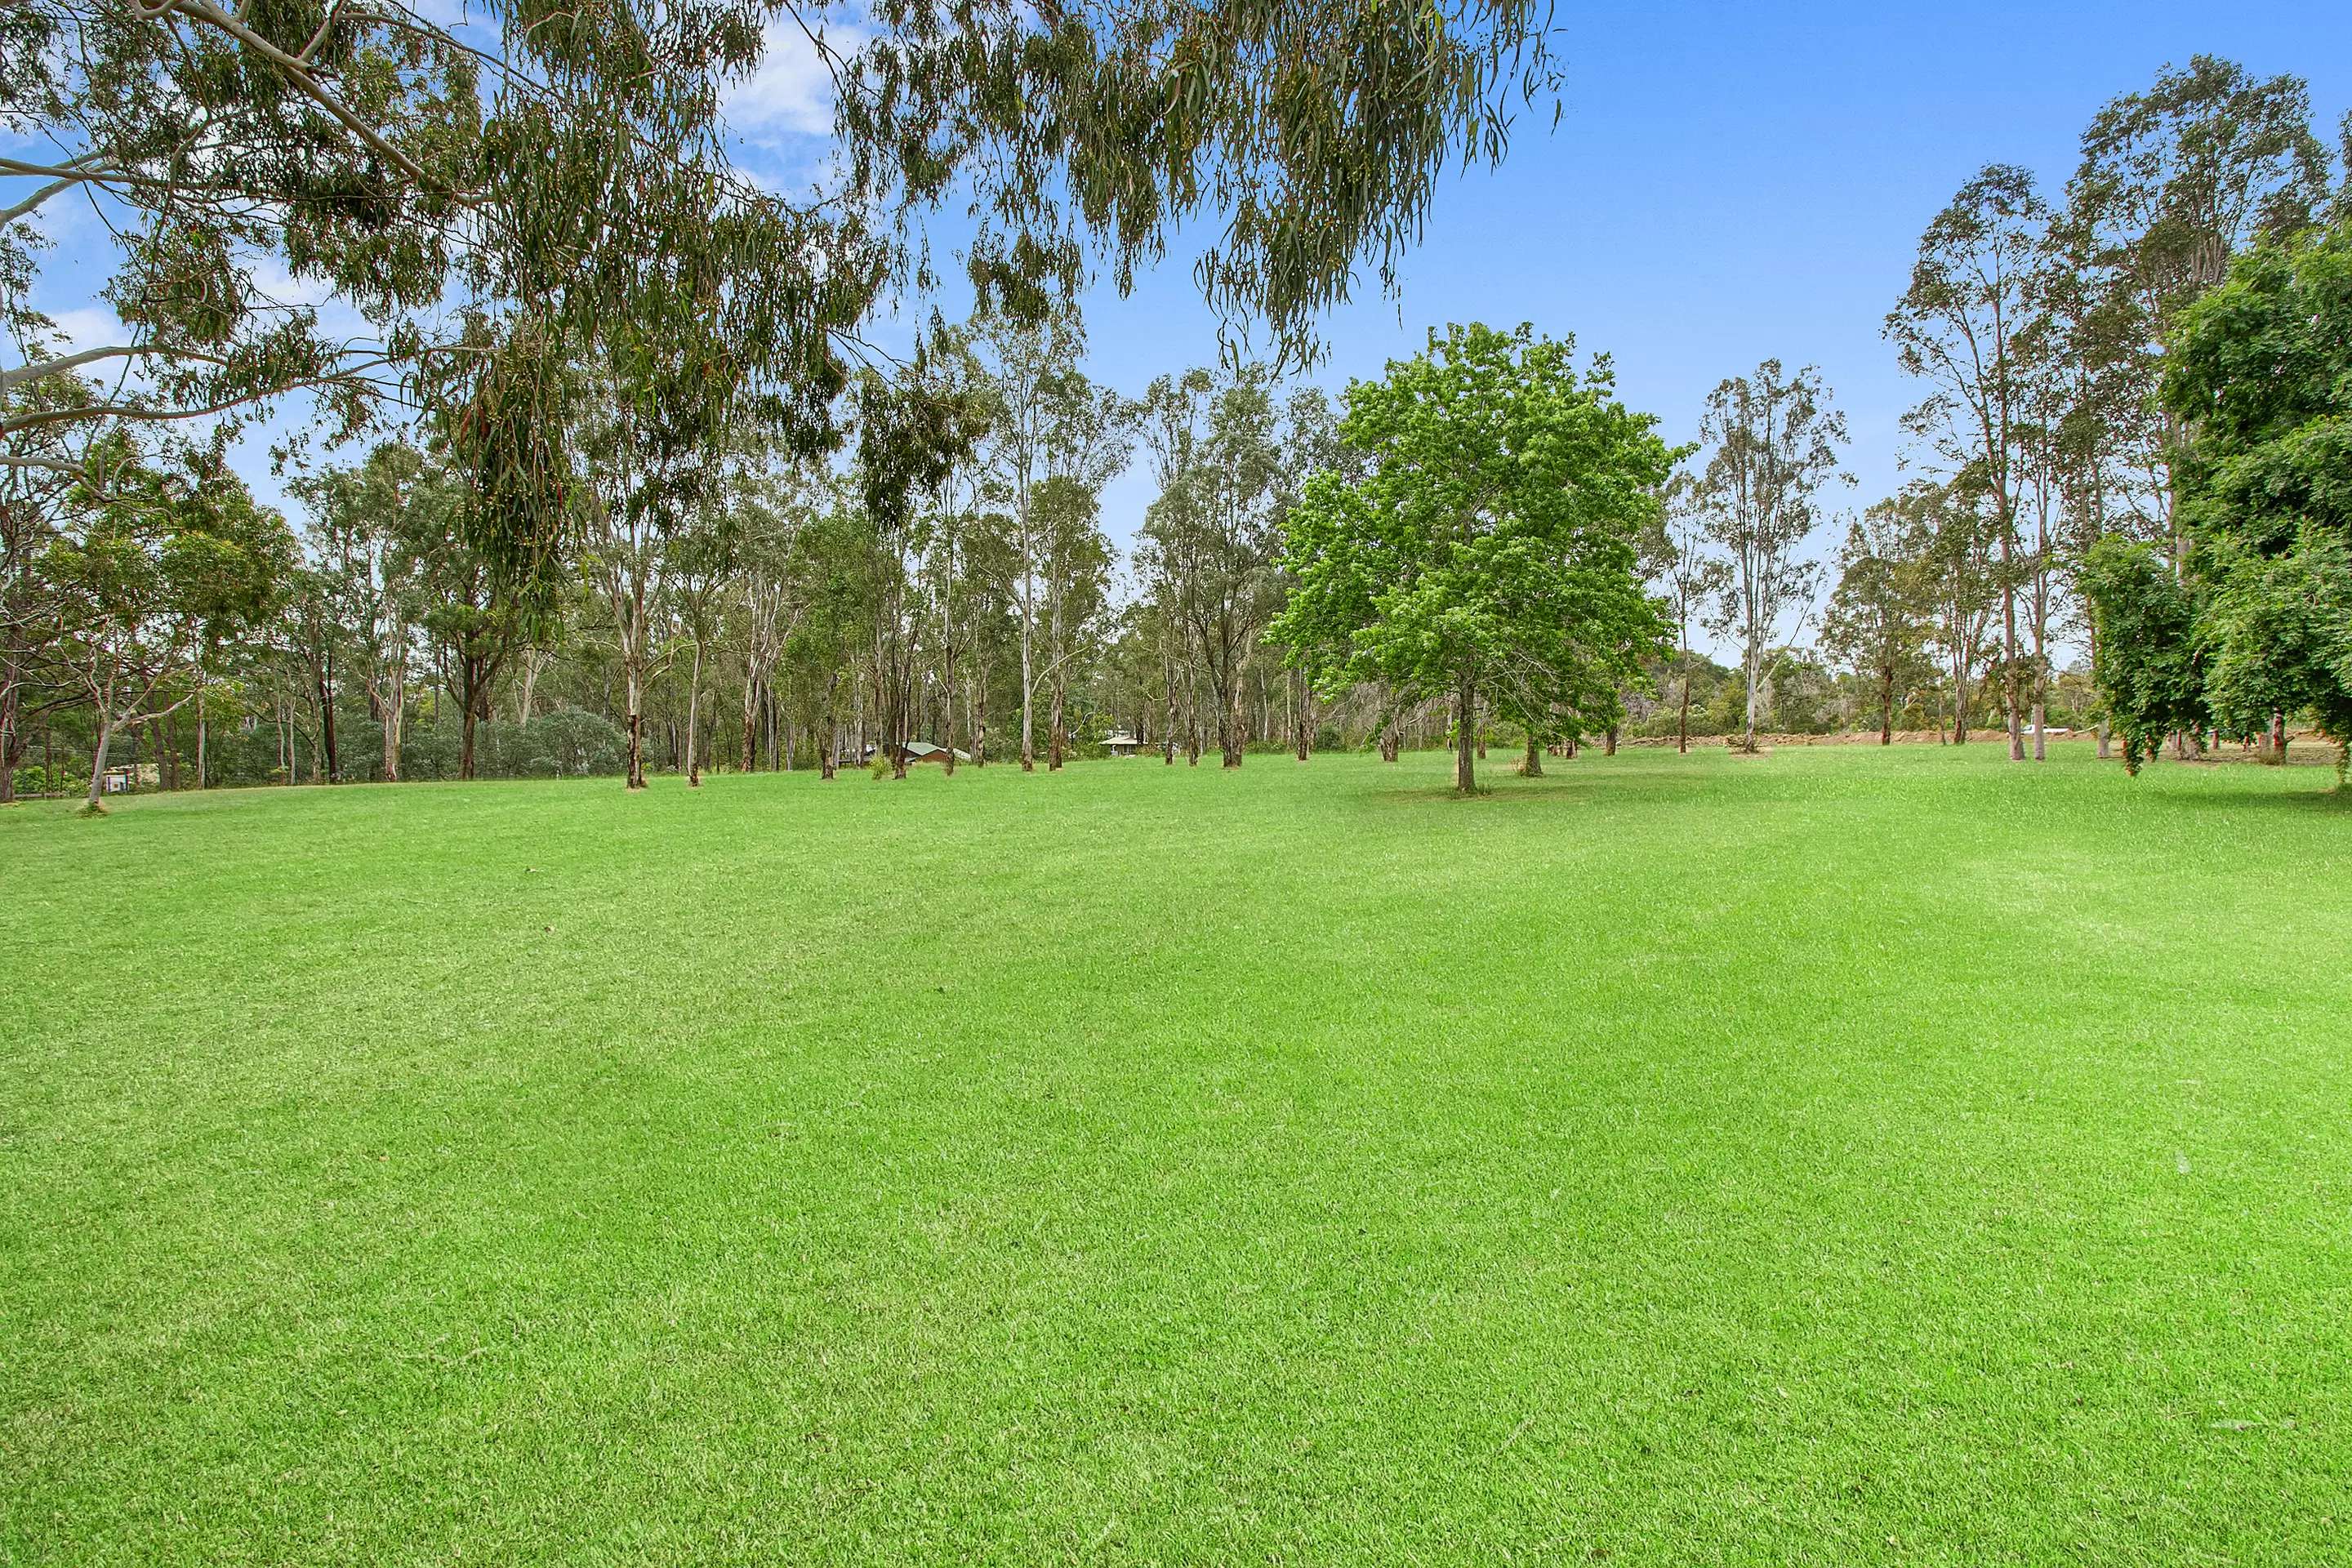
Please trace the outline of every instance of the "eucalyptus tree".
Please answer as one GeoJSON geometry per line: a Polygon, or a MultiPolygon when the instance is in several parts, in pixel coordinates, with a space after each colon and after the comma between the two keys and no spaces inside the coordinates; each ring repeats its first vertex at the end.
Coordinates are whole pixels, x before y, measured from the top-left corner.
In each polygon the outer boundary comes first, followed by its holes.
{"type": "Polygon", "coordinates": [[[1929,571],[1934,530],[1923,512],[1922,494],[1916,489],[1873,505],[1850,524],[1836,561],[1840,575],[1824,614],[1820,640],[1823,651],[1841,659],[1874,689],[1879,714],[1881,744],[1891,744],[1897,689],[1917,667],[1933,624],[1929,571]]]}
{"type": "Polygon", "coordinates": [[[446,512],[457,500],[437,464],[408,441],[382,443],[356,468],[332,469],[298,480],[293,488],[313,510],[312,548],[338,601],[337,615],[357,657],[357,674],[381,727],[381,775],[388,784],[400,779],[400,755],[417,638],[431,605],[427,591],[436,584],[433,552],[453,535],[446,512]]]}
{"type": "Polygon", "coordinates": [[[123,729],[163,718],[200,695],[195,664],[204,647],[227,626],[258,627],[273,612],[297,562],[291,532],[278,515],[255,504],[246,488],[210,454],[187,450],[161,461],[142,462],[127,442],[117,437],[107,448],[84,455],[86,482],[78,489],[68,525],[44,547],[37,566],[53,598],[61,632],[58,660],[92,709],[95,734],[85,811],[97,815],[111,741],[123,729]]]}
{"type": "Polygon", "coordinates": [[[1098,524],[1103,488],[1126,469],[1131,455],[1139,410],[1111,389],[1073,375],[1058,382],[1047,432],[1045,474],[1032,500],[1046,614],[1049,768],[1060,768],[1067,743],[1066,722],[1069,684],[1079,662],[1096,650],[1106,630],[1114,550],[1098,524]]]}
{"type": "Polygon", "coordinates": [[[1948,482],[1915,482],[1898,500],[1926,531],[1927,595],[1934,610],[1927,641],[1937,649],[1953,690],[1952,742],[1965,744],[1969,738],[1969,692],[1977,673],[1995,650],[1988,634],[2000,599],[1995,515],[1972,468],[1948,482]]]}
{"type": "Polygon", "coordinates": [[[734,519],[722,522],[714,521],[682,533],[669,541],[671,602],[678,635],[686,645],[688,671],[684,743],[684,768],[688,787],[700,787],[702,701],[706,668],[719,631],[725,599],[740,568],[734,519]]]}
{"type": "Polygon", "coordinates": [[[1686,470],[1675,472],[1662,491],[1656,513],[1638,539],[1640,574],[1657,592],[1675,630],[1674,669],[1679,677],[1677,699],[1677,752],[1687,753],[1692,678],[1691,622],[1707,605],[1718,600],[1730,584],[1730,564],[1710,552],[1704,490],[1697,478],[1686,470]]]}
{"type": "Polygon", "coordinates": [[[1207,704],[1189,697],[1196,731],[1202,706],[1213,713],[1224,767],[1241,767],[1244,752],[1244,682],[1265,630],[1282,603],[1280,525],[1285,504],[1284,444],[1270,369],[1244,365],[1221,378],[1202,369],[1155,379],[1146,395],[1144,428],[1159,493],[1148,509],[1138,543],[1139,561],[1181,643],[1186,675],[1207,684],[1207,704]]]}
{"type": "Polygon", "coordinates": [[[844,698],[856,707],[863,661],[870,658],[875,640],[874,616],[886,597],[885,575],[898,569],[897,560],[882,548],[871,518],[845,479],[836,479],[798,535],[793,571],[803,595],[804,609],[785,647],[785,659],[798,700],[801,719],[816,747],[822,776],[834,778],[845,734],[844,698]]]}
{"type": "MultiPolygon", "coordinates": [[[[656,339],[630,344],[625,340],[619,351],[604,359],[573,395],[577,421],[571,440],[584,479],[570,496],[563,533],[551,536],[535,520],[526,531],[492,526],[493,564],[527,585],[520,605],[524,616],[553,596],[548,584],[558,542],[567,535],[577,543],[581,569],[608,614],[622,674],[628,754],[625,788],[644,789],[646,708],[651,682],[677,651],[666,634],[674,594],[698,578],[717,579],[727,568],[734,521],[721,503],[730,468],[740,459],[740,442],[724,419],[725,391],[698,374],[699,353],[664,353],[656,339]]],[[[494,500],[478,498],[479,511],[504,523],[494,500]]],[[[535,510],[538,498],[527,491],[515,498],[520,510],[535,510]]]]}
{"type": "Polygon", "coordinates": [[[1810,604],[1821,570],[1799,553],[1819,524],[1818,495],[1833,479],[1853,482],[1838,468],[1837,448],[1847,441],[1846,425],[1817,368],[1808,366],[1789,376],[1778,359],[1767,359],[1751,376],[1728,377],[1710,392],[1699,430],[1707,458],[1698,486],[1706,542],[1722,552],[1728,570],[1709,629],[1734,637],[1741,647],[1746,700],[1745,748],[1755,751],[1766,658],[1778,644],[1780,626],[1789,612],[1810,604]]]}
{"type": "MultiPolygon", "coordinates": [[[[26,753],[31,719],[72,700],[79,686],[59,680],[54,658],[62,632],[56,602],[36,563],[56,536],[76,489],[76,468],[56,426],[34,426],[0,437],[0,804],[13,799],[15,773],[26,753]]],[[[86,395],[77,376],[53,376],[46,382],[0,393],[0,409],[38,408],[86,395]]],[[[37,331],[37,319],[27,322],[21,312],[14,326],[37,331]]]]}
{"type": "Polygon", "coordinates": [[[743,658],[741,772],[751,773],[755,763],[755,737],[763,721],[772,728],[771,756],[781,750],[781,739],[772,733],[782,719],[775,684],[778,668],[805,605],[804,591],[793,570],[799,539],[812,516],[811,499],[817,483],[807,471],[761,464],[745,468],[729,498],[738,515],[735,526],[740,571],[737,582],[743,658]]]}
{"type": "Polygon", "coordinates": [[[1039,523],[1047,606],[1045,678],[1048,691],[1048,770],[1061,768],[1067,744],[1067,704],[1071,679],[1101,647],[1108,629],[1113,548],[1099,525],[1100,491],[1068,475],[1055,475],[1042,482],[1033,506],[1039,523]]]}
{"type": "Polygon", "coordinates": [[[2158,394],[2163,365],[2160,348],[2182,310],[2225,279],[2231,259],[2263,236],[2281,239],[2311,225],[2327,200],[2328,153],[2313,130],[2308,87],[2291,74],[2258,79],[2234,62],[2200,54],[2184,69],[2164,68],[2147,90],[2122,95],[2101,109],[2082,134],[2080,163],[2068,184],[2065,225],[2078,236],[2079,263],[2097,288],[2113,329],[2080,343],[2105,374],[2128,390],[2106,407],[2152,477],[2158,524],[2179,554],[2187,542],[2171,519],[2170,454],[2183,433],[2158,394]]]}
{"type": "Polygon", "coordinates": [[[1613,372],[1604,357],[1579,374],[1570,343],[1475,325],[1432,333],[1424,353],[1391,365],[1383,381],[1351,384],[1341,435],[1366,460],[1360,479],[1317,474],[1286,520],[1286,565],[1297,585],[1268,635],[1312,665],[1325,690],[1377,679],[1413,701],[1446,692],[1454,699],[1457,789],[1473,791],[1481,695],[1528,726],[1574,737],[1588,726],[1614,721],[1617,690],[1664,641],[1664,618],[1635,576],[1635,538],[1655,515],[1657,495],[1677,455],[1654,434],[1654,417],[1628,410],[1614,395],[1613,372]]]}
{"type": "Polygon", "coordinates": [[[442,688],[458,710],[460,730],[459,778],[475,777],[478,723],[490,717],[491,698],[510,658],[557,612],[554,605],[527,606],[468,521],[476,499],[446,464],[436,462],[419,473],[417,483],[428,490],[404,517],[409,548],[421,563],[422,626],[436,655],[442,688]]]}
{"type": "MultiPolygon", "coordinates": [[[[855,47],[837,53],[817,39],[840,84],[839,124],[852,189],[872,200],[895,195],[902,242],[920,215],[965,198],[976,231],[963,258],[982,308],[1033,320],[1087,279],[1090,245],[1108,281],[1123,295],[1176,233],[1223,226],[1196,258],[1195,277],[1209,304],[1230,319],[1263,321],[1292,353],[1312,353],[1316,318],[1346,300],[1364,269],[1393,291],[1398,259],[1424,228],[1435,179],[1450,164],[1502,158],[1517,106],[1537,104],[1559,86],[1549,11],[1514,0],[1453,0],[1406,9],[1334,0],[1232,0],[1197,6],[1027,5],[1016,0],[886,0],[859,8],[855,47]]],[[[929,258],[916,235],[916,276],[929,258]]]]}
{"type": "Polygon", "coordinates": [[[925,663],[923,639],[933,624],[919,600],[922,563],[940,522],[937,506],[952,477],[970,465],[996,410],[994,400],[948,364],[948,377],[936,376],[931,355],[920,354],[890,381],[870,374],[860,387],[859,444],[855,472],[857,494],[881,568],[870,580],[879,597],[871,613],[873,694],[882,744],[896,777],[904,778],[925,663]]]}
{"type": "Polygon", "coordinates": [[[957,767],[961,722],[984,736],[984,703],[967,700],[961,711],[957,701],[991,605],[990,584],[1013,580],[991,555],[985,509],[991,469],[982,454],[990,425],[1002,409],[976,349],[976,336],[968,328],[937,331],[929,347],[927,382],[942,409],[951,411],[960,428],[931,469],[935,480],[922,499],[927,516],[916,585],[923,597],[934,666],[930,672],[939,700],[938,742],[945,748],[942,768],[951,777],[957,767]]]}
{"type": "Polygon", "coordinates": [[[993,480],[991,495],[1004,510],[996,514],[1008,525],[1009,587],[1019,612],[1021,679],[1021,763],[1024,772],[1034,768],[1034,698],[1037,682],[1036,637],[1041,545],[1034,507],[1038,488],[1048,474],[1054,426],[1073,406],[1071,388],[1084,341],[1073,321],[1057,315],[1034,327],[998,321],[984,334],[991,376],[988,452],[993,480]]]}
{"type": "Polygon", "coordinates": [[[2025,756],[2017,590],[2026,568],[2017,524],[2029,464],[2023,449],[2032,416],[2032,289],[2051,216],[2028,171],[2011,165],[1989,165],[1968,182],[1923,233],[1908,287],[1884,326],[1905,372],[1926,382],[1928,394],[1906,417],[1906,427],[1927,443],[1952,472],[1971,468],[1990,507],[2002,616],[2002,677],[2011,757],[2025,756]]]}

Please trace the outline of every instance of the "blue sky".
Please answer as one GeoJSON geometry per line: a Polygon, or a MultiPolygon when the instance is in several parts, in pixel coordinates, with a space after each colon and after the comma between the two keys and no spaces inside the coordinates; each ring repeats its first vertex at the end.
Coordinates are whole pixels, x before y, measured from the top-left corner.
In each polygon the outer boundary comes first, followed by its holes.
{"type": "MultiPolygon", "coordinates": [[[[2281,0],[2261,5],[2001,4],[1743,5],[1679,4],[1564,10],[1569,80],[1565,117],[1556,132],[1527,126],[1501,171],[1449,181],[1439,195],[1427,243],[1408,259],[1399,300],[1363,299],[1332,321],[1333,360],[1321,376],[1336,388],[1420,347],[1431,324],[1475,319],[1575,335],[1581,348],[1612,352],[1627,402],[1659,415],[1671,439],[1689,439],[1707,390],[1767,356],[1821,365],[1852,426],[1853,500],[1865,502],[1902,482],[1900,415],[1916,397],[1879,335],[1880,322],[1905,284],[1919,231],[1967,177],[1988,162],[2023,163],[2054,188],[2073,171],[2080,130],[2103,103],[2200,52],[2223,55],[2263,75],[2289,71],[2307,79],[2326,141],[2352,100],[2352,5],[2281,0]]],[[[1132,392],[1161,369],[1213,356],[1215,326],[1174,266],[1129,299],[1090,301],[1090,338],[1097,374],[1132,392]]],[[[1131,478],[1109,507],[1115,532],[1129,530],[1150,496],[1131,478]]]]}
{"type": "MultiPolygon", "coordinates": [[[[2246,5],[2000,3],[1992,5],[1657,5],[1563,10],[1567,112],[1555,131],[1543,115],[1524,125],[1505,167],[1445,181],[1424,246],[1406,258],[1399,299],[1366,295],[1329,322],[1333,357],[1318,377],[1336,388],[1420,347],[1430,325],[1476,319],[1502,327],[1523,321],[1614,355],[1625,399],[1661,416],[1671,439],[1688,438],[1707,389],[1769,355],[1821,366],[1852,423],[1857,505],[1901,483],[1901,412],[1915,399],[1877,331],[1905,279],[1918,231],[1964,179],[1989,161],[2025,163],[2054,188],[2073,168],[2078,131],[2103,102],[2200,51],[2230,57],[2260,75],[2294,71],[2310,81],[2317,123],[2329,142],[2352,96],[2352,7],[2298,0],[2246,5]]],[[[1100,290],[1087,301],[1094,374],[1133,395],[1156,374],[1215,360],[1215,331],[1181,254],[1125,301],[1100,290]]],[[[824,158],[828,115],[805,49],[784,51],[732,104],[753,171],[795,187],[824,158]]],[[[105,265],[95,223],[65,211],[39,299],[89,342],[115,331],[85,292],[105,265]]],[[[1108,496],[1106,523],[1123,541],[1151,498],[1139,473],[1108,496]]],[[[258,449],[245,465],[266,493],[276,494],[258,449]]]]}

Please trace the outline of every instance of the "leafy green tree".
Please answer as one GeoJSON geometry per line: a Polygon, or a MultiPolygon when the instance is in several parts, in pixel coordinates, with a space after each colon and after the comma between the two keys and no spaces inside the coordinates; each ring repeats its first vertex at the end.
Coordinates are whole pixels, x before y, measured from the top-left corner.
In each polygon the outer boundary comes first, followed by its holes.
{"type": "Polygon", "coordinates": [[[2079,581],[2095,622],[2095,678],[2102,704],[2124,742],[2126,769],[2135,775],[2145,759],[2156,755],[2165,735],[2201,731],[2211,718],[2205,700],[2203,658],[2198,644],[2198,604],[2158,546],[2113,536],[2094,546],[2080,571],[2079,581]]]}
{"type": "Polygon", "coordinates": [[[2189,574],[2205,586],[2198,631],[2206,663],[2205,697],[2218,723],[2237,733],[2272,727],[2274,760],[2284,759],[2285,717],[2305,711],[2340,749],[2352,742],[2352,226],[2257,250],[2236,263],[2229,281],[2187,308],[2169,348],[2164,394],[2168,406],[2190,431],[2178,470],[2181,510],[2192,543],[2189,574]]]}
{"type": "Polygon", "coordinates": [[[449,531],[430,514],[451,504],[450,488],[429,458],[414,445],[402,441],[380,444],[357,468],[331,470],[293,486],[313,510],[312,548],[334,604],[333,613],[357,658],[358,674],[382,727],[381,770],[385,783],[400,779],[400,756],[416,634],[434,607],[427,593],[433,547],[449,531]]]}
{"type": "Polygon", "coordinates": [[[460,726],[458,777],[475,777],[478,723],[490,716],[490,701],[498,681],[530,626],[512,578],[500,570],[497,556],[483,545],[472,510],[482,503],[439,452],[418,452],[399,460],[403,494],[395,522],[402,549],[415,563],[421,610],[417,621],[437,656],[441,686],[457,708],[460,726]]]}
{"type": "Polygon", "coordinates": [[[257,627],[266,620],[296,563],[292,537],[281,517],[256,505],[242,483],[207,454],[189,453],[166,467],[140,464],[124,443],[89,465],[72,525],[44,550],[38,567],[58,608],[62,661],[94,711],[95,734],[86,811],[98,813],[110,741],[122,729],[164,717],[200,695],[195,662],[207,643],[231,626],[257,627]]]}
{"type": "Polygon", "coordinates": [[[1654,418],[1623,407],[1605,356],[1580,377],[1571,362],[1572,343],[1474,325],[1433,331],[1423,354],[1391,363],[1383,381],[1350,384],[1341,435],[1367,463],[1360,480],[1318,474],[1286,520],[1285,565],[1297,586],[1268,635],[1312,663],[1318,685],[1329,692],[1356,680],[1381,680],[1421,698],[1450,690],[1455,702],[1456,787],[1471,792],[1481,693],[1522,722],[1571,737],[1614,717],[1615,692],[1664,641],[1665,624],[1635,575],[1635,541],[1677,456],[1654,433],[1654,418]]]}
{"type": "MultiPolygon", "coordinates": [[[[57,534],[80,470],[57,426],[36,426],[0,436],[0,805],[11,799],[16,771],[26,758],[31,718],[73,701],[79,687],[56,679],[54,655],[61,631],[54,605],[37,567],[40,555],[57,534]]],[[[78,376],[61,375],[0,393],[0,409],[37,410],[89,395],[78,376]]],[[[36,337],[46,328],[46,318],[13,305],[24,276],[11,275],[0,252],[0,331],[20,338],[36,337]]]]}
{"type": "Polygon", "coordinates": [[[1159,493],[1148,510],[1139,542],[1139,563],[1161,615],[1177,635],[1186,678],[1206,683],[1208,701],[1186,703],[1197,719],[1203,705],[1213,714],[1223,767],[1240,768],[1244,758],[1244,700],[1248,670],[1269,622],[1282,605],[1283,585],[1276,569],[1285,498],[1284,442],[1270,369],[1249,364],[1221,377],[1202,368],[1153,381],[1144,399],[1146,440],[1151,449],[1159,493]]]}
{"type": "Polygon", "coordinates": [[[1881,500],[1851,524],[1836,562],[1840,575],[1824,615],[1820,641],[1822,651],[1843,660],[1871,687],[1879,711],[1882,745],[1891,744],[1897,690],[1919,666],[1933,623],[1928,572],[1933,544],[1932,529],[1919,515],[1912,495],[1881,500]]]}
{"type": "Polygon", "coordinates": [[[1927,640],[1936,650],[1953,695],[1951,742],[1965,745],[1969,734],[1970,698],[1980,669],[1987,668],[2000,650],[1990,630],[2000,602],[1997,510],[1987,502],[1977,468],[1971,468],[1945,483],[1916,482],[1906,489],[1903,500],[1927,530],[1927,558],[1925,564],[1933,615],[1927,640]]]}

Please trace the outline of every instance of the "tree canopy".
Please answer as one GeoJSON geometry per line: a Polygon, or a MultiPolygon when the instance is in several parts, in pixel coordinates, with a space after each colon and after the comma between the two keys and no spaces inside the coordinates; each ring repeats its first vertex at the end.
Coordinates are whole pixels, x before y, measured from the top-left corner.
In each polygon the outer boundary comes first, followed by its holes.
{"type": "Polygon", "coordinates": [[[1340,436],[1366,459],[1360,479],[1318,473],[1287,517],[1285,565],[1297,585],[1268,635],[1297,651],[1322,687],[1370,679],[1420,696],[1452,690],[1456,703],[1456,787],[1474,789],[1474,740],[1481,695],[1536,733],[1576,738],[1614,721],[1622,683],[1640,678],[1641,660],[1662,652],[1669,626],[1635,576],[1635,537],[1658,511],[1657,495],[1677,456],[1654,432],[1655,418],[1631,411],[1614,397],[1613,371],[1604,356],[1578,374],[1571,342],[1472,325],[1432,333],[1424,353],[1391,365],[1382,381],[1350,384],[1340,436]]]}

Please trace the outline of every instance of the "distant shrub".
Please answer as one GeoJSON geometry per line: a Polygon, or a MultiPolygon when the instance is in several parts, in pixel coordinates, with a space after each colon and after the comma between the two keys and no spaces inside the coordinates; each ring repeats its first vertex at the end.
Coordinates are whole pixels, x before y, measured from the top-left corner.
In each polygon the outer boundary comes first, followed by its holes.
{"type": "Polygon", "coordinates": [[[58,767],[50,772],[37,764],[17,768],[13,774],[13,789],[17,796],[74,793],[78,783],[86,785],[86,779],[79,780],[64,767],[58,767]]]}

